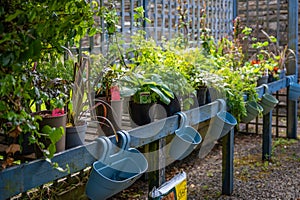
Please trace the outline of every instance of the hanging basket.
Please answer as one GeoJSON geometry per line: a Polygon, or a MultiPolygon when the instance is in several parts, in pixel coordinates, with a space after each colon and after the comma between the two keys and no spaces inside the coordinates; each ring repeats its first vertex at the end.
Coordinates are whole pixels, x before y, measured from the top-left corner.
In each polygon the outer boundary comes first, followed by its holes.
{"type": "Polygon", "coordinates": [[[108,138],[103,136],[98,138],[98,142],[102,145],[103,151],[103,155],[98,161],[94,163],[89,179],[86,186],[86,195],[91,199],[96,200],[101,199],[106,199],[121,191],[125,189],[135,182],[148,168],[148,164],[146,159],[144,155],[134,148],[129,148],[130,141],[130,137],[128,133],[124,132],[118,132],[119,139],[121,143],[121,148],[116,147],[108,138]]]}
{"type": "Polygon", "coordinates": [[[181,117],[180,127],[175,131],[175,136],[170,145],[169,154],[174,160],[182,160],[192,152],[202,140],[202,138],[200,134],[192,127],[188,125],[187,124],[187,115],[182,112],[178,112],[180,113],[176,113],[181,117]]]}

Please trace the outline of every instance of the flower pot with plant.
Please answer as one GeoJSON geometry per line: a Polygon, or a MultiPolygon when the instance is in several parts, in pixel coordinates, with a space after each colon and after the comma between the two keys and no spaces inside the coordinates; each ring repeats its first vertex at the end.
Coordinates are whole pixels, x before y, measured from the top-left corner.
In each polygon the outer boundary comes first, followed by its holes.
{"type": "Polygon", "coordinates": [[[94,75],[92,88],[94,89],[94,97],[92,97],[94,100],[94,105],[98,105],[95,108],[95,114],[101,124],[101,128],[105,135],[107,136],[115,134],[112,127],[106,125],[104,117],[109,120],[114,127],[115,130],[121,130],[121,122],[122,118],[123,102],[120,96],[119,89],[115,82],[119,79],[123,72],[121,65],[113,64],[106,58],[101,54],[99,55],[91,55],[92,61],[91,67],[93,72],[100,71],[94,75]]]}
{"type": "Polygon", "coordinates": [[[42,73],[44,69],[38,66],[36,71],[34,75],[35,79],[34,85],[39,91],[39,95],[35,97],[33,103],[36,103],[37,106],[47,108],[41,111],[37,111],[31,114],[38,119],[39,127],[38,131],[42,133],[42,145],[39,145],[40,149],[42,149],[42,152],[36,152],[41,156],[46,153],[52,155],[56,152],[60,152],[65,150],[65,136],[67,117],[67,113],[64,107],[66,104],[71,85],[68,79],[64,79],[55,77],[55,74],[48,74],[42,73]],[[47,150],[44,149],[47,148],[47,150]]]}
{"type": "Polygon", "coordinates": [[[119,83],[120,87],[121,96],[126,97],[131,97],[131,101],[129,103],[129,112],[132,120],[135,124],[139,126],[147,124],[153,121],[154,115],[153,111],[151,114],[151,106],[153,109],[153,105],[159,101],[167,105],[174,99],[174,95],[167,85],[162,81],[160,76],[156,74],[141,74],[133,72],[129,72],[121,78],[119,83]]]}
{"type": "Polygon", "coordinates": [[[87,128],[87,123],[84,118],[86,113],[89,109],[88,108],[88,99],[85,93],[86,84],[87,80],[83,77],[86,69],[89,62],[88,58],[84,57],[80,60],[79,64],[77,63],[74,64],[73,84],[70,96],[70,100],[67,107],[68,110],[66,132],[66,149],[72,148],[84,144],[85,136],[87,128]]]}

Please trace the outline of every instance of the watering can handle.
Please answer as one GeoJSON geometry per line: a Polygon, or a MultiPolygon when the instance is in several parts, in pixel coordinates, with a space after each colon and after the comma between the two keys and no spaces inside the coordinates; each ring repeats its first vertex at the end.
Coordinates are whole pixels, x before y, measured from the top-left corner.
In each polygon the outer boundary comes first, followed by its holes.
{"type": "Polygon", "coordinates": [[[98,160],[104,161],[107,156],[109,155],[112,148],[112,144],[110,140],[105,136],[100,136],[102,137],[98,137],[96,140],[97,142],[101,144],[103,148],[103,151],[102,156],[101,154],[98,160]]]}
{"type": "Polygon", "coordinates": [[[123,140],[122,149],[124,150],[128,150],[130,146],[131,137],[128,132],[124,130],[120,130],[119,133],[122,133],[124,137],[125,138],[121,137],[125,140],[123,140]]]}
{"type": "Polygon", "coordinates": [[[226,107],[226,103],[224,99],[217,99],[217,102],[218,100],[221,105],[220,111],[218,112],[225,111],[226,107]]]}
{"type": "Polygon", "coordinates": [[[265,88],[264,93],[269,93],[269,90],[268,85],[264,84],[261,85],[265,88]]]}
{"type": "Polygon", "coordinates": [[[177,112],[176,114],[180,116],[180,121],[179,128],[176,130],[179,130],[186,126],[187,120],[187,115],[185,113],[181,112],[177,112]]]}

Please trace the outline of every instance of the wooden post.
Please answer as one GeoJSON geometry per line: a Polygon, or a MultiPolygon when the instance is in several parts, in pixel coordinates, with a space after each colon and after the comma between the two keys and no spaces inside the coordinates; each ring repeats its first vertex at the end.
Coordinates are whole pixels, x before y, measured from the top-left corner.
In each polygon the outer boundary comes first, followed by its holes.
{"type": "MultiPolygon", "coordinates": [[[[288,3],[288,44],[289,48],[293,50],[296,54],[295,62],[290,62],[288,63],[287,74],[290,75],[294,74],[295,76],[295,80],[293,81],[297,82],[298,76],[298,0],[289,0],[288,3]]],[[[287,127],[287,137],[296,139],[297,137],[297,111],[298,107],[297,105],[297,101],[290,101],[289,99],[288,103],[287,122],[288,120],[287,127]]]]}
{"type": "Polygon", "coordinates": [[[233,19],[235,19],[238,15],[238,4],[237,0],[233,0],[233,19]]]}
{"type": "Polygon", "coordinates": [[[270,160],[271,156],[272,148],[272,111],[268,112],[270,113],[264,115],[263,118],[263,137],[262,154],[262,160],[270,160]]]}
{"type": "MultiPolygon", "coordinates": [[[[158,140],[157,140],[149,144],[149,163],[149,169],[152,171],[148,172],[148,193],[152,191],[153,187],[154,187],[158,188],[161,184],[165,182],[165,170],[164,166],[165,162],[165,157],[162,152],[163,151],[163,147],[165,143],[165,139],[163,138],[158,140]]],[[[151,199],[150,196],[149,199],[151,199]]]]}
{"type": "Polygon", "coordinates": [[[227,195],[231,195],[233,191],[233,174],[234,176],[233,169],[234,147],[234,127],[229,133],[222,138],[222,194],[227,195]]]}

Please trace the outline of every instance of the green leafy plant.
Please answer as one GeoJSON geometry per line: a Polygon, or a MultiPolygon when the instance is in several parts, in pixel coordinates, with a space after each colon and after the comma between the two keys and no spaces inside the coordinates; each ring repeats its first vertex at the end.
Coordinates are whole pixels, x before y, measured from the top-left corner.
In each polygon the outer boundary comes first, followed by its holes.
{"type": "MultiPolygon", "coordinates": [[[[0,114],[1,132],[8,135],[12,140],[14,144],[27,133],[32,134],[32,143],[38,142],[38,136],[36,119],[31,116],[31,109],[32,102],[42,98],[46,98],[35,84],[37,83],[37,77],[44,77],[42,76],[36,76],[34,71],[37,63],[39,67],[43,65],[43,72],[55,71],[60,72],[62,68],[55,69],[58,65],[51,66],[46,63],[54,63],[50,60],[59,60],[65,51],[64,47],[67,43],[71,46],[78,45],[78,41],[87,33],[92,35],[99,31],[95,28],[94,15],[98,14],[98,10],[91,8],[91,4],[85,1],[79,1],[75,0],[67,1],[63,0],[59,4],[55,1],[46,0],[37,2],[29,0],[27,1],[9,1],[1,2],[0,7],[0,27],[2,27],[0,31],[1,36],[0,43],[1,54],[0,55],[0,114]]],[[[7,160],[14,160],[14,152],[8,149],[6,157],[7,160]]],[[[52,77],[46,76],[50,79],[52,77]]],[[[93,4],[97,3],[93,1],[93,4]]]]}
{"type": "Polygon", "coordinates": [[[188,97],[192,94],[195,93],[194,89],[190,83],[187,79],[182,68],[188,68],[189,63],[183,58],[181,48],[175,44],[177,41],[162,41],[160,45],[156,44],[153,38],[145,38],[145,32],[140,31],[132,37],[132,44],[129,50],[134,56],[130,59],[132,63],[128,66],[136,72],[143,73],[154,73],[159,75],[164,83],[174,92],[177,97],[182,99],[183,101],[184,108],[187,109],[193,104],[193,99],[188,97]]]}
{"type": "Polygon", "coordinates": [[[166,84],[162,81],[160,76],[156,74],[139,74],[134,72],[130,72],[124,76],[120,79],[119,84],[121,90],[121,96],[126,97],[130,97],[132,96],[133,101],[136,103],[154,103],[160,100],[165,104],[169,104],[171,100],[171,99],[175,98],[173,93],[166,84]],[[146,100],[141,98],[144,98],[142,94],[147,94],[146,100]]]}

